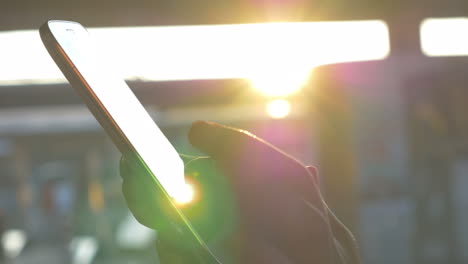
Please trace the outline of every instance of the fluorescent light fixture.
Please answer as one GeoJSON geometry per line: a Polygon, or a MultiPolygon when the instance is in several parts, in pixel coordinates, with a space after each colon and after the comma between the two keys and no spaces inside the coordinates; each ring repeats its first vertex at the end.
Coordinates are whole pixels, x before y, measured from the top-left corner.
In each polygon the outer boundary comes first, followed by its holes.
{"type": "MultiPolygon", "coordinates": [[[[305,71],[318,65],[343,62],[383,59],[389,54],[389,43],[388,28],[384,22],[375,20],[363,21],[282,23],[196,26],[139,27],[116,28],[90,28],[90,33],[104,55],[113,64],[118,66],[126,79],[138,79],[156,81],[207,79],[245,78],[255,80],[264,76],[273,76],[279,72],[296,70],[305,71]]],[[[40,40],[38,30],[30,31],[0,32],[0,85],[36,83],[58,83],[65,82],[63,76],[47,53],[40,40]]]]}
{"type": "Polygon", "coordinates": [[[459,17],[457,18],[433,18],[425,19],[420,26],[421,46],[423,53],[428,56],[468,56],[468,17],[459,17]]]}

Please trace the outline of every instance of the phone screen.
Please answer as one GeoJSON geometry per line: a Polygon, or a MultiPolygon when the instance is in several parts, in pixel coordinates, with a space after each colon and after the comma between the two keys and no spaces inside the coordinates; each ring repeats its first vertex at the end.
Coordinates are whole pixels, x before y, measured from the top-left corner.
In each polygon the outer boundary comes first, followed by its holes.
{"type": "Polygon", "coordinates": [[[94,95],[94,99],[107,113],[114,124],[120,131],[152,172],[170,196],[175,197],[184,184],[184,164],[177,152],[162,132],[122,78],[116,76],[116,72],[108,61],[96,50],[86,29],[78,23],[61,21],[57,22],[51,21],[48,25],[51,32],[54,36],[66,58],[73,67],[73,70],[78,72],[82,83],[86,83],[87,87],[94,95]]]}

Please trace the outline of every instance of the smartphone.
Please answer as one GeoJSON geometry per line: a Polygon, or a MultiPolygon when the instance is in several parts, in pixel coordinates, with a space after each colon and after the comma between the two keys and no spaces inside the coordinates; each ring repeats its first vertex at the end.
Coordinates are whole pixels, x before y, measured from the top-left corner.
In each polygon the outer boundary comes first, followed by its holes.
{"type": "Polygon", "coordinates": [[[127,85],[123,79],[116,76],[116,72],[112,70],[111,63],[104,58],[97,49],[97,45],[93,45],[92,40],[87,30],[80,23],[69,21],[50,20],[40,27],[40,36],[47,50],[66,78],[82,98],[92,113],[110,137],[125,158],[145,173],[149,174],[154,180],[154,186],[161,195],[160,203],[164,203],[165,213],[164,217],[168,218],[173,226],[174,234],[192,249],[193,261],[197,260],[201,263],[219,263],[211,253],[206,245],[174,203],[171,197],[176,196],[184,183],[184,164],[177,152],[127,85]]]}

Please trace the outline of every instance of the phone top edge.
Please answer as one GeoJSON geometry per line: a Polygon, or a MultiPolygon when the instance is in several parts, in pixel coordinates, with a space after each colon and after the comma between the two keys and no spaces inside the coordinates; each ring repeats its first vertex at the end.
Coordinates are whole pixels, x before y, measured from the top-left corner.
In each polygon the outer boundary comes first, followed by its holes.
{"type": "Polygon", "coordinates": [[[83,30],[86,30],[80,23],[71,21],[57,20],[49,20],[42,25],[39,30],[41,38],[47,50],[57,65],[74,89],[81,97],[91,112],[106,132],[123,155],[127,155],[132,152],[138,153],[138,151],[130,144],[128,139],[115,122],[110,114],[106,112],[105,108],[98,105],[100,102],[99,98],[93,95],[92,89],[90,89],[80,81],[76,80],[80,74],[75,71],[71,71],[70,69],[76,69],[76,67],[71,61],[66,52],[64,52],[62,47],[55,35],[50,25],[55,23],[63,25],[65,23],[78,27],[83,30]]]}
{"type": "Polygon", "coordinates": [[[60,29],[64,27],[65,26],[70,27],[70,26],[75,28],[78,29],[83,30],[87,32],[87,29],[83,25],[79,23],[74,21],[60,20],[49,20],[42,26],[46,26],[52,31],[54,27],[56,27],[60,29]]]}

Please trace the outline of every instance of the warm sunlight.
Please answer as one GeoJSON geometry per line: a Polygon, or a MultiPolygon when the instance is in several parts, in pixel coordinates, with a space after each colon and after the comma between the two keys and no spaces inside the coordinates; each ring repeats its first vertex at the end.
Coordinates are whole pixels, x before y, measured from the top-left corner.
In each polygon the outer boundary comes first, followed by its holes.
{"type": "Polygon", "coordinates": [[[277,119],[283,118],[287,117],[290,113],[291,111],[291,107],[290,103],[286,100],[280,99],[275,99],[277,100],[270,101],[267,105],[267,112],[270,117],[277,119]]]}
{"type": "Polygon", "coordinates": [[[190,183],[185,183],[185,185],[181,186],[182,187],[178,190],[177,194],[174,195],[174,199],[175,201],[178,205],[182,205],[190,203],[194,198],[195,192],[193,185],[189,184],[190,183]]]}
{"type": "Polygon", "coordinates": [[[284,96],[292,94],[300,90],[307,80],[311,71],[311,67],[303,66],[300,64],[289,63],[283,66],[265,65],[253,74],[252,77],[248,78],[252,87],[262,93],[268,96],[284,96]]]}
{"type": "Polygon", "coordinates": [[[468,56],[468,17],[460,17],[458,18],[435,18],[425,19],[422,23],[420,28],[421,46],[423,53],[429,56],[468,56]]]}
{"type": "MultiPolygon", "coordinates": [[[[251,80],[253,86],[267,94],[273,95],[290,93],[298,90],[314,66],[331,63],[383,59],[389,54],[389,39],[387,26],[383,21],[371,20],[365,21],[282,23],[194,26],[135,27],[129,28],[101,28],[88,30],[110,63],[118,65],[125,78],[157,81],[172,80],[245,78],[251,80]]],[[[50,83],[65,82],[62,75],[47,53],[40,40],[37,30],[30,31],[0,32],[0,42],[2,46],[0,50],[0,85],[13,84],[50,83]]]]}

